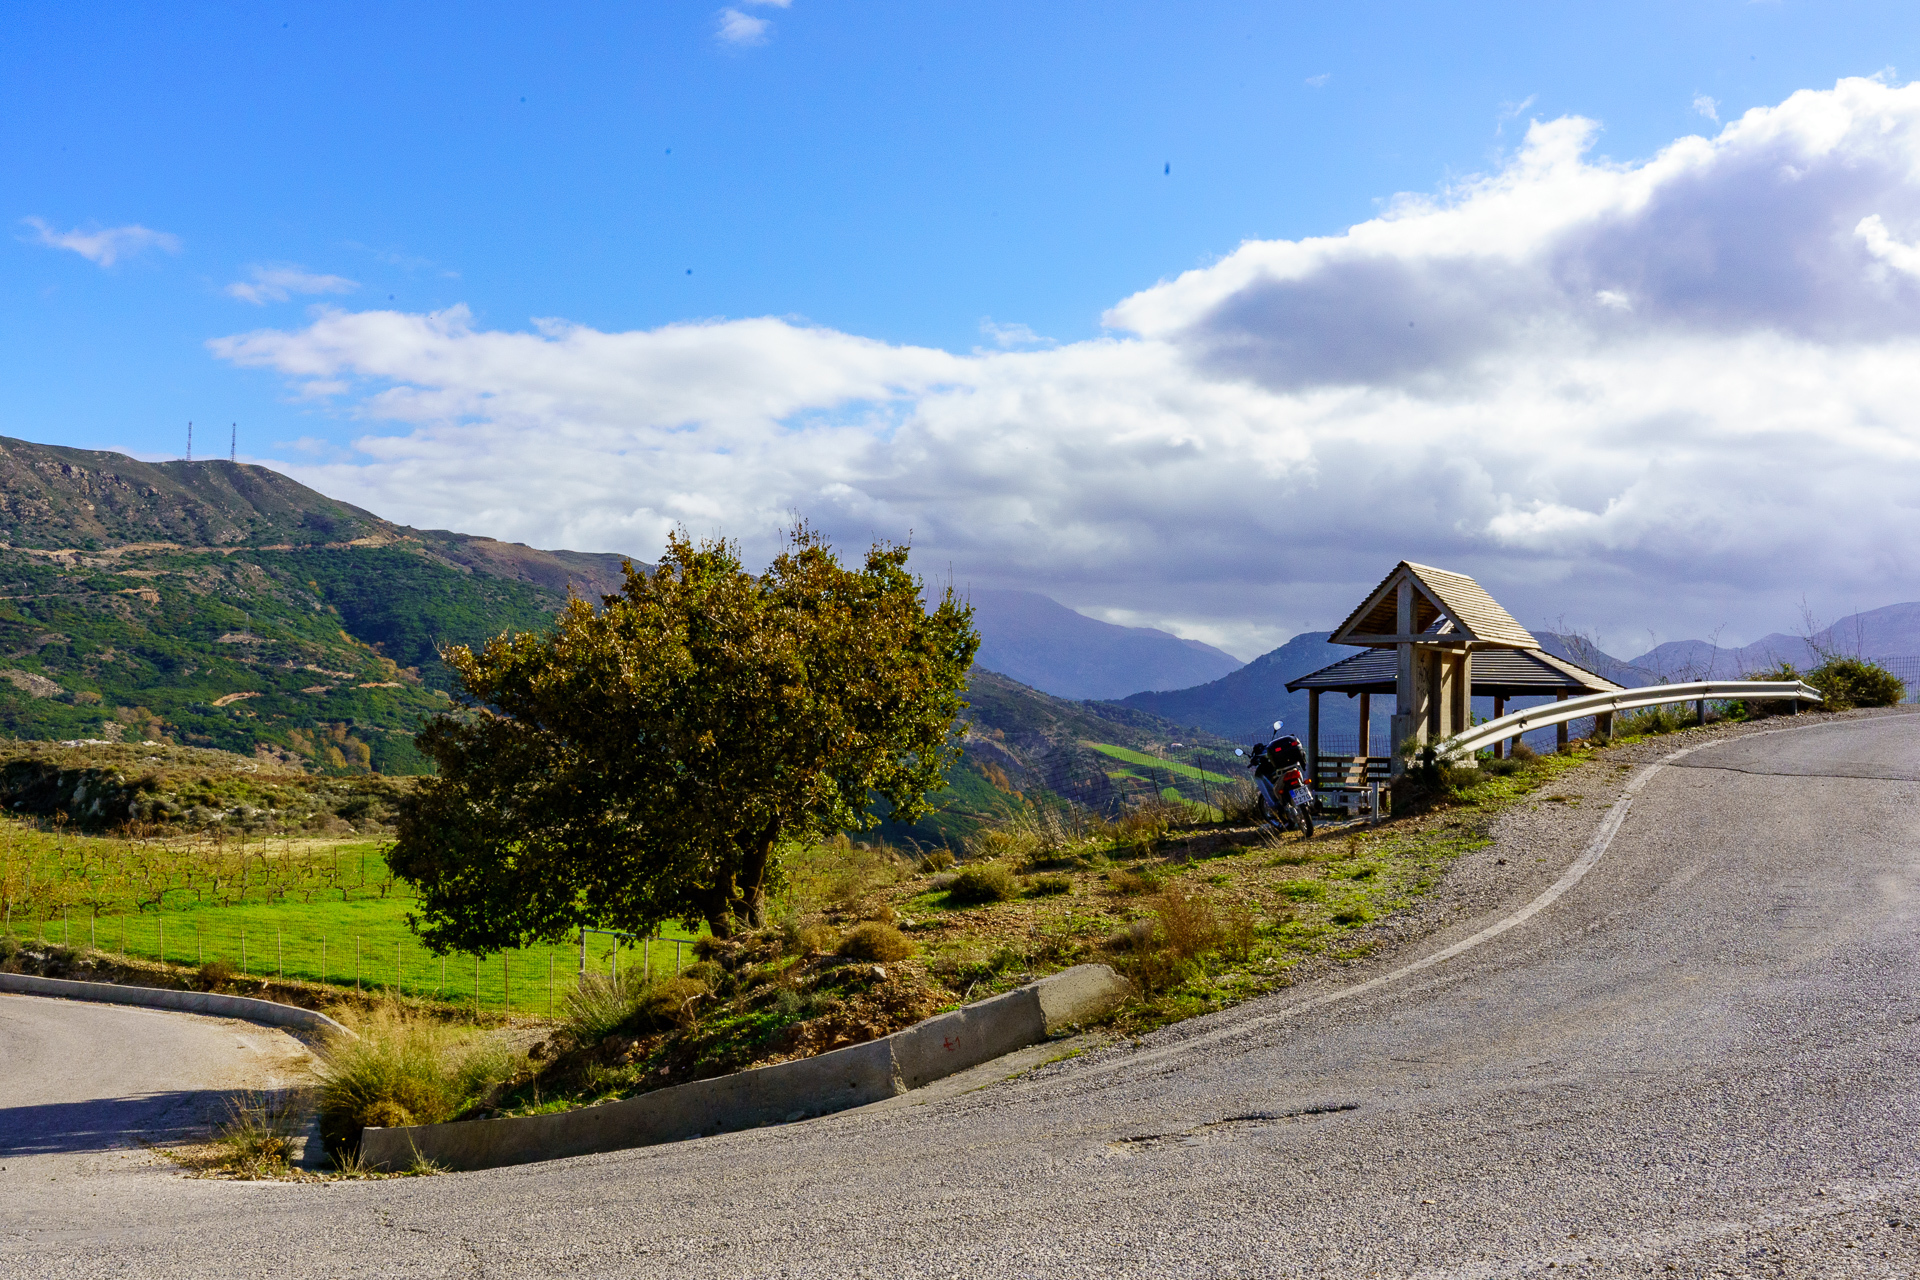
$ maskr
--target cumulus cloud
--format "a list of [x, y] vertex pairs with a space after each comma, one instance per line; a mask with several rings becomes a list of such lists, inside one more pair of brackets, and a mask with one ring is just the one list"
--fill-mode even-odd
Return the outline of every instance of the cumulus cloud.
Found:
[[1803, 596], [1830, 612], [1918, 596], [1905, 551], [1920, 535], [1920, 168], [1920, 87], [1851, 79], [1741, 116], [1712, 139], [1686, 137], [1639, 164], [1594, 160], [1591, 121], [1537, 121], [1505, 167], [1435, 194], [1398, 198], [1383, 216], [1334, 236], [1256, 243], [1118, 302], [1102, 338], [1041, 349], [951, 354], [764, 318], [611, 333], [549, 319], [520, 332], [481, 328], [468, 313], [325, 312], [303, 328], [237, 334], [211, 344], [221, 359], [270, 370], [370, 423], [353, 462], [288, 467], [311, 484], [397, 518], [552, 545], [653, 554], [670, 526], [740, 537], [758, 554], [796, 510], [848, 543], [912, 534], [924, 568], [984, 586], [1021, 585], [1249, 652], [1337, 618], [1399, 557], [1471, 571], [1525, 619], [1666, 632], [1777, 629]]
[[269, 302], [284, 302], [294, 295], [341, 294], [352, 292], [361, 287], [355, 281], [334, 275], [312, 273], [292, 264], [255, 264], [248, 268], [249, 279], [228, 284], [223, 290], [227, 295], [259, 306]]
[[[769, 20], [746, 13], [736, 8], [729, 7], [721, 9], [717, 16], [716, 37], [722, 44], [739, 47], [765, 43], [772, 25]], [[762, 0], [762, 3], [784, 8], [791, 0]]]
[[59, 231], [40, 218], [28, 217], [20, 221], [34, 230], [33, 242], [49, 247], [72, 251], [104, 268], [113, 266], [119, 259], [135, 256], [150, 247], [173, 253], [181, 251], [181, 241], [178, 236], [136, 224], [106, 228], [90, 227]]

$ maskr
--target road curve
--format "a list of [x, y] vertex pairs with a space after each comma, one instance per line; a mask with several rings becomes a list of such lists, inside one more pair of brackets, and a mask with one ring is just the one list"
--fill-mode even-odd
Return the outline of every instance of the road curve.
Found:
[[[1920, 1275], [1920, 715], [1823, 722], [1709, 745], [1646, 778], [1604, 856], [1549, 908], [1463, 954], [1340, 1002], [1302, 1008], [1343, 980], [1330, 978], [962, 1097], [633, 1152], [421, 1181], [266, 1188], [151, 1178], [105, 1233], [83, 1205], [20, 1213], [0, 1182], [0, 1275], [1189, 1276]], [[1422, 945], [1433, 952], [1491, 922], [1460, 919]]]
[[[0, 995], [0, 1239], [14, 1237], [45, 1213], [64, 1215], [76, 1202], [137, 1223], [156, 1177], [175, 1168], [148, 1148], [204, 1141], [211, 1124], [225, 1117], [229, 1100], [249, 1091], [290, 1083], [305, 1072], [307, 1049], [287, 1033], [242, 1022], [177, 1013], [32, 996]], [[0, 1275], [9, 1275], [4, 1247], [0, 1244]]]

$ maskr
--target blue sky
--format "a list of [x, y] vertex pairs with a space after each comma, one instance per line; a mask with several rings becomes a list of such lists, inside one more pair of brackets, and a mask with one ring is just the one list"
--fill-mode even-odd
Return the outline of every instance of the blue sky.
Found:
[[[934, 358], [1006, 350], [1067, 367], [1142, 329], [1115, 323], [1114, 308], [1183, 272], [1213, 268], [1243, 244], [1344, 236], [1410, 192], [1450, 202], [1478, 177], [1513, 172], [1530, 127], [1574, 116], [1594, 122], [1579, 163], [1603, 173], [1849, 76], [1899, 88], [1920, 32], [1912, 7], [1889, 4], [1505, 5], [856, 5], [797, 0], [784, 5], [466, 6], [14, 6], [0, 54], [10, 105], [0, 123], [1, 216], [14, 231], [0, 252], [0, 433], [172, 457], [191, 418], [218, 447], [238, 420], [242, 450], [397, 518], [543, 542], [652, 554], [664, 521], [750, 539], [768, 537], [769, 513], [809, 510], [849, 539], [907, 534], [968, 581], [1035, 587], [1114, 620], [1161, 623], [1247, 653], [1327, 616], [1401, 553], [1492, 574], [1537, 622], [1577, 582], [1597, 595], [1589, 625], [1636, 602], [1658, 632], [1773, 630], [1783, 600], [1871, 605], [1918, 594], [1885, 568], [1882, 584], [1805, 559], [1770, 571], [1727, 549], [1750, 514], [1733, 512], [1673, 561], [1670, 531], [1565, 541], [1569, 510], [1604, 518], [1624, 493], [1531, 490], [1519, 465], [1469, 536], [1442, 510], [1424, 525], [1388, 525], [1354, 562], [1282, 574], [1226, 552], [1315, 475], [1317, 525], [1335, 524], [1339, 430], [1245, 469], [1228, 432], [1203, 435], [1215, 467], [1268, 477], [1180, 512], [1143, 510], [1140, 475], [1102, 478], [1057, 457], [1056, 501], [1001, 511], [1005, 480], [976, 476], [982, 506], [934, 511], [925, 495], [979, 460], [921, 462], [882, 488], [840, 473], [781, 485], [707, 466], [771, 448], [732, 408], [693, 401], [667, 429], [707, 435], [699, 460], [663, 459], [608, 494], [530, 476], [518, 492], [481, 472], [516, 469], [513, 442], [566, 451], [575, 472], [659, 449], [613, 428], [637, 404], [680, 403], [686, 367], [719, 358], [708, 351], [577, 375], [567, 397], [615, 376], [640, 400], [557, 406], [550, 391], [501, 416], [499, 384], [445, 373], [494, 349], [560, 359], [507, 341], [518, 334], [635, 335], [698, 322], [785, 318], [721, 344], [743, 369], [788, 368], [776, 348], [799, 332], [879, 345], [892, 360], [810, 396], [792, 391], [819, 362], [802, 351], [760, 409], [777, 434], [830, 427], [809, 449], [857, 453], [940, 416], [943, 387], [983, 400], [977, 369]], [[1026, 416], [981, 444], [1117, 430], [1128, 404], [1077, 407], [1067, 374], [1019, 392]], [[421, 338], [397, 318], [453, 315], [459, 353], [408, 364]], [[949, 532], [1011, 517], [1052, 554], [1040, 559]], [[1676, 606], [1645, 582], [1694, 564], [1696, 608]], [[396, 318], [330, 337], [310, 328], [317, 314]], [[1163, 575], [1109, 569], [1158, 548], [1173, 564]], [[1889, 207], [1882, 263], [1915, 239]], [[1644, 403], [1621, 411], [1629, 435], [1663, 413]], [[306, 340], [236, 349], [237, 336], [265, 331]]]

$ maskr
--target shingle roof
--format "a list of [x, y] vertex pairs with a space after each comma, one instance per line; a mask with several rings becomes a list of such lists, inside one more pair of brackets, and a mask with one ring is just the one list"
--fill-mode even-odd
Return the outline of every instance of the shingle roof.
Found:
[[1331, 635], [1331, 643], [1367, 645], [1381, 642], [1367, 638], [1397, 635], [1397, 587], [1404, 578], [1414, 585], [1414, 633], [1445, 639], [1519, 649], [1538, 650], [1538, 641], [1469, 576], [1403, 560]]
[[[1475, 696], [1513, 697], [1548, 695], [1563, 692], [1574, 694], [1617, 691], [1622, 687], [1570, 662], [1538, 650], [1488, 649], [1473, 652], [1472, 691]], [[1371, 648], [1286, 684], [1288, 692], [1316, 689], [1326, 692], [1361, 693], [1394, 693], [1397, 676], [1397, 656], [1391, 648]]]

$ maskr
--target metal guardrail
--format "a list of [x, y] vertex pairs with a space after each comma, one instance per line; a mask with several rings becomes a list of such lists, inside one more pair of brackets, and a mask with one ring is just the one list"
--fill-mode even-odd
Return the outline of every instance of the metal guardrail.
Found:
[[1672, 703], [1717, 699], [1754, 699], [1820, 703], [1823, 699], [1817, 690], [1801, 681], [1705, 681], [1643, 687], [1612, 693], [1592, 694], [1526, 709], [1475, 726], [1435, 745], [1436, 754], [1447, 759], [1467, 758], [1480, 749], [1526, 732], [1585, 717]]

